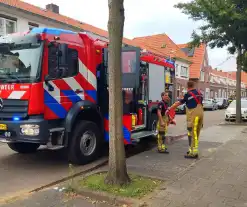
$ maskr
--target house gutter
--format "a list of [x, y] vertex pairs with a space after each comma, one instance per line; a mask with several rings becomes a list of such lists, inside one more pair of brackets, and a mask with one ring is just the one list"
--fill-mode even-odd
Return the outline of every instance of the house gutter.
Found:
[[189, 60], [187, 60], [183, 58], [178, 57], [174, 57], [173, 59], [185, 62], [189, 64], [192, 64], [193, 62]]

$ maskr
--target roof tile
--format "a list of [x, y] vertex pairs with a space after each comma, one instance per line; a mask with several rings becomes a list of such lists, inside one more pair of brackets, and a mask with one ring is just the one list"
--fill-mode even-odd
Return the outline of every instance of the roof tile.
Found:
[[[192, 57], [189, 59], [193, 62], [191, 66], [190, 67], [190, 78], [200, 78], [200, 74], [201, 68], [203, 64], [204, 59], [206, 52], [206, 46], [205, 44], [201, 44], [199, 47], [195, 47], [193, 57]], [[188, 48], [188, 44], [180, 44], [177, 46], [181, 49], [184, 48]]]
[[[89, 24], [84, 23], [66, 16], [52, 12], [48, 10], [41, 8], [25, 2], [18, 0], [0, 0], [0, 3], [4, 4], [7, 6], [9, 6], [33, 13], [56, 21], [70, 25], [83, 30], [88, 31], [103, 37], [108, 37], [108, 32], [102, 29], [96, 27]], [[132, 41], [126, 38], [123, 38], [123, 42], [127, 44], [132, 45]]]
[[179, 47], [165, 34], [158, 34], [156, 35], [140, 37], [137, 37], [132, 40], [138, 45], [147, 48], [154, 48], [152, 49], [158, 51], [161, 53], [165, 56], [168, 57], [175, 58], [179, 58], [190, 61], [183, 51], [181, 51]]

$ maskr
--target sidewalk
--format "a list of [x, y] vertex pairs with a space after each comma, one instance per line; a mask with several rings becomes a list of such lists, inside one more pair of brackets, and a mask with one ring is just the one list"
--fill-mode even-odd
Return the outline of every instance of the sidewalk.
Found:
[[[146, 199], [150, 206], [157, 207], [179, 207], [184, 205], [202, 207], [211, 206], [222, 207], [220, 203], [225, 202], [229, 204], [235, 200], [242, 204], [247, 197], [247, 140], [245, 141], [247, 134], [241, 133], [247, 126], [215, 126], [203, 130], [200, 139], [200, 149], [201, 155], [199, 160], [188, 160], [183, 157], [188, 148], [188, 142], [186, 137], [169, 146], [170, 154], [160, 154], [154, 149], [141, 153], [127, 159], [128, 172], [162, 179], [166, 181], [165, 185], [155, 192], [151, 197]], [[61, 207], [81, 207], [111, 207], [111, 205], [104, 203], [92, 202], [84, 198], [78, 197], [69, 200], [65, 198], [63, 193], [51, 189], [45, 191], [39, 192], [32, 195], [24, 200], [19, 200], [14, 203], [3, 205], [1, 207], [34, 207], [38, 206]], [[103, 167], [102, 170], [107, 170], [107, 167]], [[210, 202], [214, 204], [209, 206]], [[232, 207], [235, 205], [227, 205]]]
[[191, 206], [204, 207], [219, 207], [223, 206], [232, 207], [242, 207], [247, 206], [247, 146], [246, 131], [244, 134], [240, 132], [236, 134], [235, 138], [229, 141], [224, 145], [220, 146], [217, 151], [210, 156], [202, 159], [186, 170], [157, 193], [153, 198], [149, 199], [150, 206], [157, 207], [175, 207], [186, 206], [193, 207]]
[[[188, 149], [188, 144], [187, 137], [185, 137], [177, 141], [173, 144], [168, 147], [170, 154], [158, 154], [156, 148], [136, 155], [127, 159], [128, 171], [134, 173], [146, 176], [156, 177], [164, 180], [168, 180], [172, 178], [175, 174], [181, 173], [189, 167], [196, 160], [184, 159], [184, 155]], [[234, 138], [239, 134], [241, 134], [241, 132], [246, 126], [214, 126], [203, 130], [201, 134], [199, 146], [200, 152], [200, 159], [210, 156], [219, 146]], [[104, 170], [107, 170], [106, 166]]]
[[4, 205], [0, 205], [2, 207], [113, 207], [113, 206], [103, 202], [95, 201], [84, 198], [79, 196], [75, 197], [68, 197], [62, 192], [53, 189], [49, 189], [47, 190], [41, 191], [30, 195], [29, 197], [25, 198], [22, 200], [20, 199], [14, 202], [9, 203]]

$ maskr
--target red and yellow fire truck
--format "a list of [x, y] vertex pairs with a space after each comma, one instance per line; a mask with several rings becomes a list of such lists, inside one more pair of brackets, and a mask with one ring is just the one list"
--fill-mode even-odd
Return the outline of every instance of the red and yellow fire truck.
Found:
[[[97, 159], [105, 142], [109, 141], [108, 106], [109, 102], [108, 85], [108, 52], [107, 43], [94, 38], [87, 34], [52, 28], [35, 28], [30, 31], [22, 34], [16, 34], [0, 37], [0, 142], [6, 142], [11, 149], [20, 153], [33, 153], [42, 145], [46, 145], [50, 148], [66, 148], [69, 161], [76, 164], [85, 164]], [[124, 141], [126, 145], [135, 143], [141, 138], [149, 136], [155, 133], [156, 113], [155, 105], [149, 104], [149, 64], [156, 64], [166, 68], [175, 66], [161, 58], [142, 53], [138, 47], [122, 47], [122, 76], [123, 98], [123, 127]]]

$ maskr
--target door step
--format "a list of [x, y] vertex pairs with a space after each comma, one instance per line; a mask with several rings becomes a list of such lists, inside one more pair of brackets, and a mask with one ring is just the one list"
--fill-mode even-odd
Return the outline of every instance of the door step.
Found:
[[65, 131], [65, 128], [61, 127], [62, 128], [55, 128], [49, 129], [50, 134], [51, 133], [56, 132], [61, 132]]
[[57, 127], [59, 128], [55, 128], [49, 129], [50, 135], [49, 142], [47, 144], [47, 148], [50, 150], [58, 150], [64, 148], [63, 143], [65, 128], [61, 127]]
[[152, 131], [142, 131], [140, 132], [131, 133], [133, 134], [131, 136], [132, 140], [133, 143], [137, 143], [140, 142], [140, 139], [152, 136], [153, 136], [156, 134]]
[[47, 149], [52, 150], [59, 150], [64, 148], [64, 146], [57, 145], [53, 145], [50, 143], [49, 143], [45, 146], [47, 146]]

